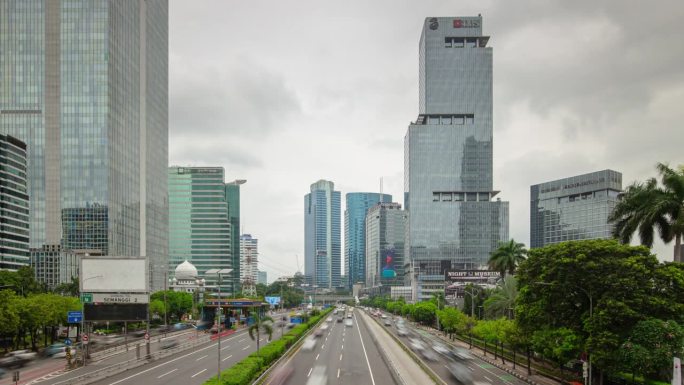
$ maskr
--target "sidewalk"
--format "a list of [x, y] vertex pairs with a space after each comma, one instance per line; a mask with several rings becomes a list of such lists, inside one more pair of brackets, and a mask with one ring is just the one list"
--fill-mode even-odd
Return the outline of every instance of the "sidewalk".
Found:
[[496, 360], [494, 360], [494, 354], [490, 350], [485, 357], [484, 350], [474, 345], [471, 349], [467, 343], [457, 339], [453, 341], [436, 330], [431, 328], [427, 328], [414, 324], [415, 327], [429, 333], [433, 336], [438, 338], [445, 343], [449, 345], [469, 349], [472, 354], [482, 360], [503, 370], [504, 370], [522, 380], [534, 385], [561, 385], [562, 383], [544, 376], [536, 374], [534, 369], [531, 370], [533, 374], [528, 376], [526, 366], [518, 364], [513, 369], [513, 363], [507, 359], [505, 364], [503, 364], [500, 357]]
[[435, 383], [415, 361], [401, 348], [397, 348], [397, 344], [388, 333], [386, 330], [381, 327], [363, 311], [354, 312], [363, 319], [372, 336], [376, 338], [376, 344], [379, 349], [384, 355], [390, 369], [396, 372], [402, 384], [433, 384]]

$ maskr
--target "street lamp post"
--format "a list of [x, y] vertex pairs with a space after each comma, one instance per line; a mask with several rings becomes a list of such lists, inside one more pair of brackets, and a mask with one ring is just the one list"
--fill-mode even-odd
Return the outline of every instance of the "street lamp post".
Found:
[[[80, 298], [82, 305], [81, 329], [81, 334], [84, 335], [85, 333], [85, 303], [82, 298]], [[86, 346], [87, 346], [84, 342], [82, 337], [81, 339], [81, 348], [83, 361], [82, 362], [82, 366], [86, 366], [86, 355], [87, 357]], [[80, 288], [83, 289], [83, 283], [89, 280], [99, 278], [103, 278], [103, 275], [98, 275], [90, 277], [80, 280]], [[81, 290], [79, 294], [82, 294], [82, 290]]]
[[217, 367], [217, 371], [218, 383], [221, 383], [221, 350], [220, 346], [221, 334], [221, 317], [222, 313], [221, 302], [221, 287], [222, 275], [231, 273], [234, 269], [210, 269], [205, 272], [206, 275], [218, 275], [218, 304], [217, 327], [217, 348], [218, 354]]
[[[593, 319], [593, 296], [591, 290], [589, 291], [580, 286], [573, 285], [573, 287], [583, 292], [588, 297], [589, 301], [589, 317], [590, 323]], [[592, 385], [593, 381], [592, 374], [592, 363], [591, 359], [592, 357], [591, 353], [587, 350], [588, 376], [586, 381], [586, 385]], [[553, 283], [541, 282], [534, 282], [534, 284], [546, 286], [553, 286]], [[591, 329], [589, 333], [591, 335]]]

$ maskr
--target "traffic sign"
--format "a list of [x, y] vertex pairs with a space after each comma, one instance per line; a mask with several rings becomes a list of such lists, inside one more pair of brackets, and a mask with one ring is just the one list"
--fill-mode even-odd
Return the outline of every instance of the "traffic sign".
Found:
[[87, 334], [82, 334], [82, 343], [85, 345], [89, 344], [88, 343], [89, 338]]
[[67, 346], [71, 346], [72, 344], [72, 343], [71, 339], [67, 338], [64, 340], [64, 344]]
[[67, 314], [67, 322], [70, 323], [78, 323], [82, 322], [82, 312], [80, 311], [68, 311]]
[[145, 341], [148, 342], [149, 342], [150, 338], [150, 337], [149, 333], [146, 332], [144, 336]]
[[93, 294], [91, 293], [81, 293], [81, 302], [84, 303], [92, 303], [93, 301]]

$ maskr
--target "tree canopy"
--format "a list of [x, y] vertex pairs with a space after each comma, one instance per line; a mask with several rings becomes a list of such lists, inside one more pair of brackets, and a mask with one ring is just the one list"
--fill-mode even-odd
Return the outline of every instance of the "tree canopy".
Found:
[[522, 243], [518, 243], [512, 238], [509, 242], [500, 242], [498, 248], [492, 253], [488, 263], [490, 268], [498, 271], [501, 273], [501, 277], [505, 277], [506, 273], [513, 275], [517, 266], [526, 259], [527, 251]]

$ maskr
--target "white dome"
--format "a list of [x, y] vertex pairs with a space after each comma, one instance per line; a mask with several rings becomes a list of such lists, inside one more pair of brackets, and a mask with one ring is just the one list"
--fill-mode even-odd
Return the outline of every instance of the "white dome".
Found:
[[175, 278], [178, 280], [194, 280], [198, 275], [198, 271], [195, 266], [186, 260], [175, 268]]

